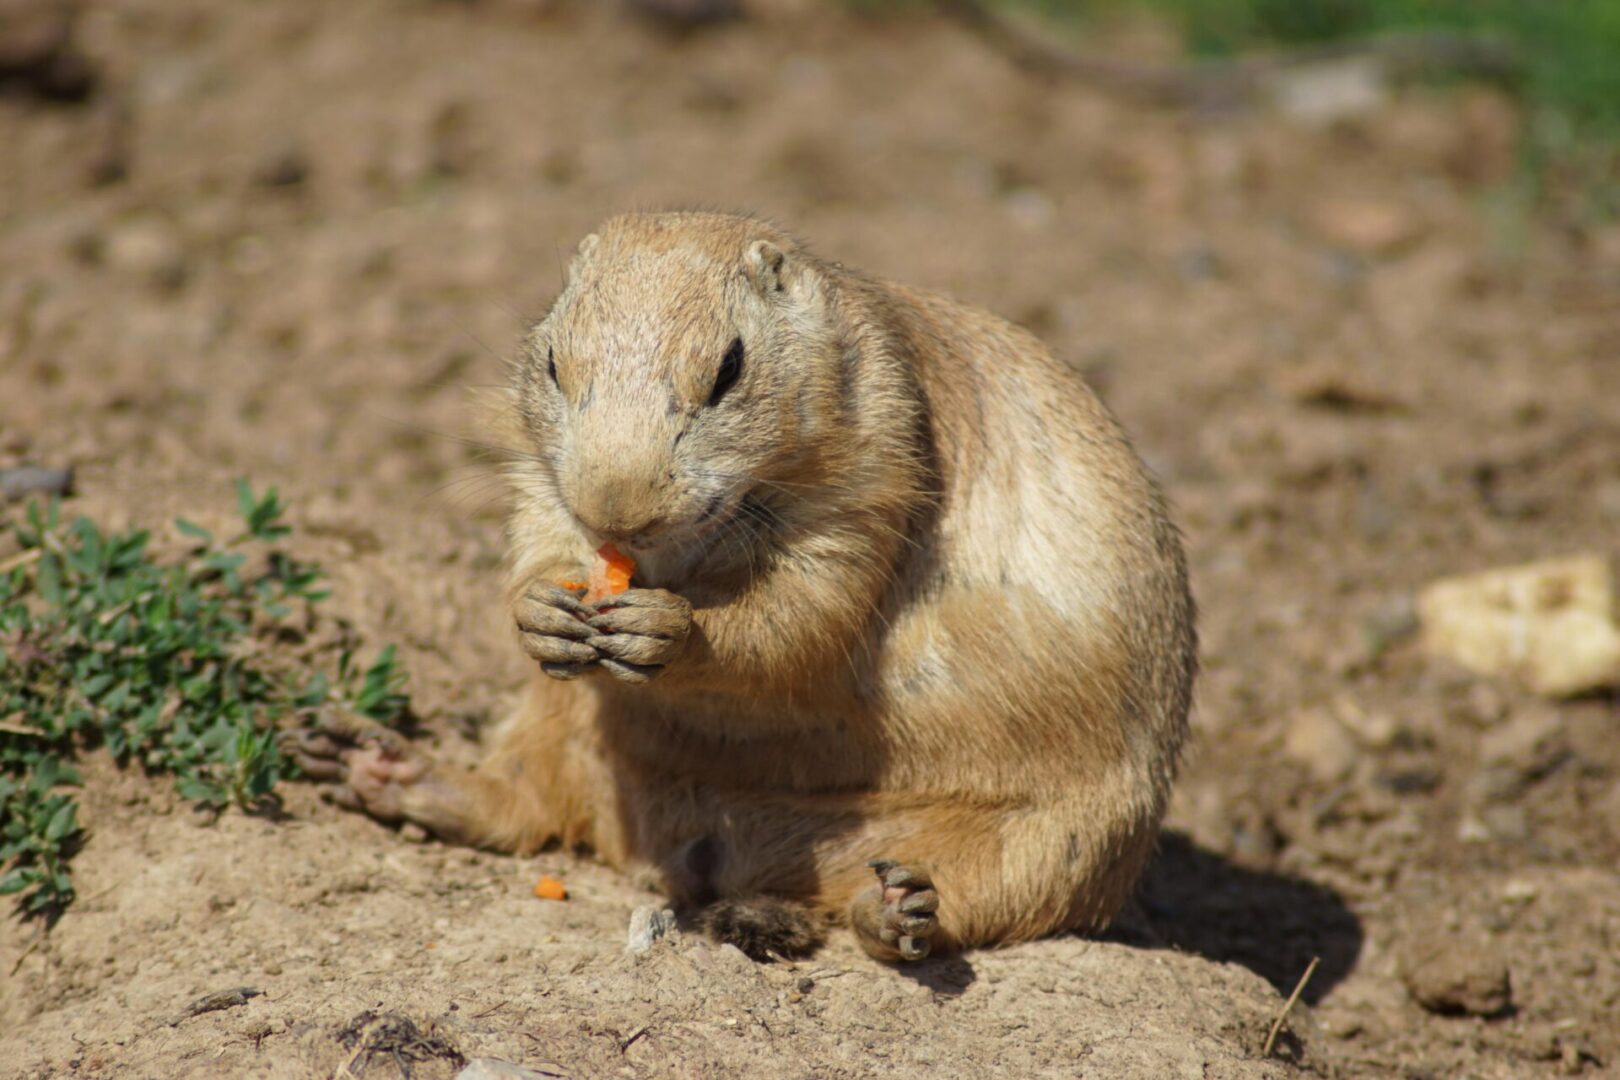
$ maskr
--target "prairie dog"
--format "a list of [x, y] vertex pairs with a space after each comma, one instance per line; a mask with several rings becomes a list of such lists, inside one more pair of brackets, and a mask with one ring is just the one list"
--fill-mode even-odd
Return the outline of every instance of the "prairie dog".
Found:
[[[614, 216], [580, 244], [559, 297], [526, 339], [503, 410], [503, 438], [512, 449], [509, 598], [519, 641], [537, 665], [525, 702], [476, 771], [437, 768], [391, 736], [342, 726], [302, 738], [299, 757], [316, 776], [341, 781], [340, 800], [385, 820], [412, 819], [450, 840], [521, 852], [552, 842], [591, 847], [612, 865], [651, 864], [675, 902], [756, 957], [813, 948], [830, 922], [850, 925], [867, 952], [889, 961], [1105, 924], [1125, 900], [1153, 846], [1183, 742], [1196, 663], [1194, 616], [1181, 545], [1157, 487], [1100, 401], [1031, 335], [988, 313], [829, 263], [777, 228], [751, 217], [682, 212]], [[633, 589], [595, 608], [561, 588], [607, 540], [638, 560]]]

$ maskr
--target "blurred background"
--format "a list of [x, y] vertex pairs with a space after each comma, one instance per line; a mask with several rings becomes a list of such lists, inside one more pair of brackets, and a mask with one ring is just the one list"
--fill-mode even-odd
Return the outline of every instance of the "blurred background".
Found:
[[[1609, 0], [978, 0], [276, 0], [0, 0], [0, 463], [73, 466], [83, 506], [118, 524], [229, 512], [229, 477], [276, 485], [334, 576], [336, 603], [367, 633], [401, 642], [421, 711], [441, 729], [512, 688], [523, 672], [498, 616], [499, 495], [466, 390], [499, 382], [523, 326], [545, 310], [573, 244], [605, 213], [693, 205], [760, 211], [840, 261], [983, 305], [1035, 331], [1100, 390], [1168, 486], [1188, 535], [1206, 647], [1195, 743], [1173, 813], [1169, 857], [1149, 880], [1139, 932], [1257, 971], [1286, 992], [1313, 954], [1325, 960], [1310, 989], [1329, 1058], [1362, 1075], [1537, 1075], [1615, 1067], [1620, 990], [1620, 709], [1611, 683], [1553, 696], [1422, 648], [1415, 599], [1434, 578], [1564, 554], [1620, 554], [1620, 4]], [[1432, 942], [1511, 972], [1511, 1009], [1412, 989], [1415, 947]]]

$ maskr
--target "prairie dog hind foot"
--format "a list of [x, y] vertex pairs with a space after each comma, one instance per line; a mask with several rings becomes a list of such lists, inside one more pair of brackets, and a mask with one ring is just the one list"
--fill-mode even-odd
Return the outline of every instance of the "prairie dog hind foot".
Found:
[[937, 915], [940, 899], [927, 870], [915, 865], [903, 865], [893, 860], [879, 859], [868, 864], [876, 873], [878, 881], [857, 895], [851, 906], [850, 919], [860, 943], [869, 954], [880, 960], [916, 961], [926, 958], [932, 950], [934, 936], [939, 929]]
[[404, 736], [370, 720], [337, 711], [324, 712], [312, 729], [284, 732], [281, 741], [282, 752], [312, 780], [327, 786], [322, 794], [341, 807], [361, 812], [383, 823], [415, 822], [445, 840], [467, 840], [468, 803], [460, 788], [444, 779], [441, 768], [428, 756], [411, 746]]

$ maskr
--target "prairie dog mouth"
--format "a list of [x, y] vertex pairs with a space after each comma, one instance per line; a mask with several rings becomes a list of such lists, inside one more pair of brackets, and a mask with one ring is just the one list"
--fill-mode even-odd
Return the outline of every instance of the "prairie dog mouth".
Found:
[[[622, 549], [640, 555], [651, 555], [668, 550], [677, 550], [704, 539], [727, 524], [735, 514], [743, 499], [733, 499], [731, 491], [723, 491], [714, 495], [697, 516], [684, 525], [661, 530], [651, 536], [613, 542]], [[606, 540], [586, 528], [586, 532], [593, 544]]]

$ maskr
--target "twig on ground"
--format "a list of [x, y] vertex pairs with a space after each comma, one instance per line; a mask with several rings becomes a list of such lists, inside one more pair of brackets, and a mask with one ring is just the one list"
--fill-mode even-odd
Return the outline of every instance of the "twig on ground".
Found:
[[0, 574], [5, 574], [30, 563], [41, 557], [42, 548], [32, 548], [0, 561]]
[[1269, 1057], [1274, 1049], [1275, 1043], [1283, 1024], [1291, 1010], [1298, 1000], [1320, 962], [1320, 957], [1313, 957], [1287, 1000], [1272, 1024], [1262, 1049], [1262, 1058]]
[[11, 969], [9, 977], [15, 977], [24, 962], [44, 940], [46, 934], [42, 927], [35, 935], [33, 939], [18, 957]]
[[128, 878], [122, 878], [92, 894], [82, 897], [76, 897], [77, 902], [87, 904], [119, 889], [128, 882]]
[[348, 1059], [340, 1065], [333, 1075], [333, 1080], [356, 1080], [352, 1067], [361, 1056], [367, 1052], [367, 1046], [363, 1043], [356, 1047]]
[[211, 993], [197, 999], [190, 1003], [168, 1022], [168, 1026], [173, 1027], [187, 1019], [205, 1013], [245, 1005], [250, 999], [261, 995], [262, 991], [253, 987], [237, 987]]
[[826, 979], [839, 977], [855, 973], [853, 969], [818, 968], [807, 973], [804, 977], [818, 982]]

